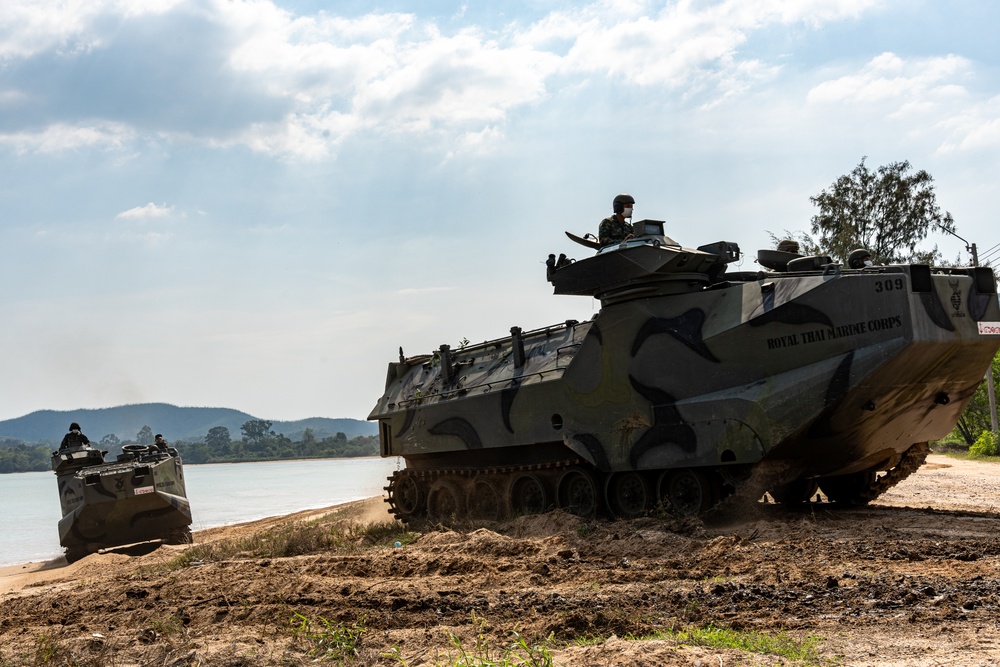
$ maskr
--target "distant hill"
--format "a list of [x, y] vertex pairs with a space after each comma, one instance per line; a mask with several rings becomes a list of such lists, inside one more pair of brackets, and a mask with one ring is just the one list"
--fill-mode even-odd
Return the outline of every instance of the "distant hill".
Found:
[[[156, 433], [162, 433], [168, 441], [184, 440], [191, 441], [202, 441], [210, 429], [219, 426], [227, 428], [235, 441], [241, 437], [240, 427], [248, 421], [261, 418], [237, 410], [222, 408], [194, 407], [180, 407], [163, 403], [148, 403], [97, 409], [85, 409], [66, 411], [41, 410], [13, 419], [0, 421], [0, 438], [11, 438], [27, 442], [59, 442], [72, 422], [79, 422], [84, 433], [95, 442], [112, 433], [122, 440], [134, 440], [143, 426], [147, 425]], [[316, 417], [295, 421], [273, 421], [272, 430], [293, 440], [300, 440], [306, 428], [310, 428], [319, 439], [342, 432], [349, 438], [377, 434], [377, 425], [373, 422], [347, 418], [324, 418]]]

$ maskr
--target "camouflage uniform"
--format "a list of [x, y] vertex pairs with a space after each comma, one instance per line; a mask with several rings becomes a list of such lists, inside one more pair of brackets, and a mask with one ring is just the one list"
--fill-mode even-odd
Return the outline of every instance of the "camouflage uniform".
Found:
[[602, 220], [599, 226], [599, 231], [598, 235], [600, 244], [604, 246], [617, 244], [622, 242], [626, 236], [632, 233], [632, 228], [630, 223], [619, 221], [617, 215], [612, 215]]

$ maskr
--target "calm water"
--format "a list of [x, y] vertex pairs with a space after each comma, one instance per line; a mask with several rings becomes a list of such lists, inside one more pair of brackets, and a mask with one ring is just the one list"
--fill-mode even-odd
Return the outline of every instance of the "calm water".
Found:
[[[363, 458], [328, 460], [293, 461], [183, 466], [193, 517], [192, 531], [310, 509], [329, 506], [382, 494], [387, 477], [402, 464], [398, 459]], [[52, 559], [64, 553], [58, 542], [57, 524], [61, 515], [54, 473], [49, 472], [0, 474], [0, 566]]]

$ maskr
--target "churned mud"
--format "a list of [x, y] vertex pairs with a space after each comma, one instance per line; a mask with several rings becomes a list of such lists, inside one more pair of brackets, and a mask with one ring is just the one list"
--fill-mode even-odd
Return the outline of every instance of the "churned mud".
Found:
[[[569, 665], [998, 665], [1000, 656], [1000, 467], [931, 455], [924, 467], [868, 507], [836, 510], [822, 503], [791, 511], [763, 502], [698, 521], [652, 516], [631, 522], [592, 521], [557, 512], [481, 526], [417, 527], [383, 544], [372, 544], [353, 533], [315, 553], [277, 558], [235, 551], [220, 559], [184, 560], [185, 550], [283, 530], [299, 521], [361, 526], [390, 519], [380, 498], [336, 509], [315, 511], [196, 533], [193, 547], [142, 545], [92, 555], [68, 566], [61, 559], [0, 570], [0, 665], [295, 665], [326, 661], [362, 665], [546, 664]], [[804, 657], [704, 644], [665, 632], [709, 627], [732, 630], [737, 636], [778, 638], [812, 648]]]

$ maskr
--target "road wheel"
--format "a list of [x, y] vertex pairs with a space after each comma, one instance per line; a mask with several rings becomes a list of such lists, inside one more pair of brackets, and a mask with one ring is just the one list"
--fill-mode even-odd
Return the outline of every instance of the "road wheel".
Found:
[[632, 518], [643, 515], [649, 507], [650, 499], [650, 493], [646, 481], [641, 474], [633, 471], [616, 473], [609, 478], [607, 485], [607, 495], [609, 504], [613, 513], [617, 516], [624, 518]]
[[563, 474], [558, 485], [558, 503], [560, 508], [578, 516], [591, 517], [596, 514], [598, 505], [598, 495], [597, 486], [592, 475], [582, 470], [572, 469]]
[[448, 522], [464, 516], [463, 497], [455, 483], [443, 480], [439, 480], [433, 484], [428, 494], [427, 509], [428, 517], [434, 522]]
[[410, 474], [401, 474], [397, 475], [389, 485], [389, 503], [393, 507], [395, 515], [405, 522], [418, 514], [423, 508], [423, 500], [421, 488], [416, 479]]
[[513, 513], [518, 515], [535, 514], [543, 512], [548, 505], [546, 493], [541, 481], [537, 476], [530, 474], [523, 474], [514, 479], [510, 488], [511, 505]]
[[682, 469], [674, 471], [667, 471], [661, 477], [659, 482], [658, 495], [661, 502], [675, 513], [681, 516], [693, 516], [706, 511], [715, 505], [721, 495], [721, 485], [716, 483], [710, 472], [691, 469]]
[[474, 483], [467, 499], [469, 514], [476, 519], [488, 521], [497, 521], [504, 513], [504, 506], [499, 491], [494, 483], [485, 479], [477, 479]]

